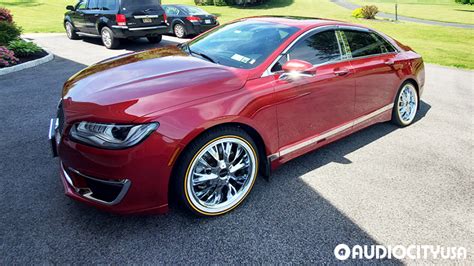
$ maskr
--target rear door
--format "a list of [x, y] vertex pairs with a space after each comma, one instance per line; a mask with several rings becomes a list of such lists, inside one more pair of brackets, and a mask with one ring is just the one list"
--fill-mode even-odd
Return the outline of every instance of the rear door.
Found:
[[356, 86], [355, 113], [357, 117], [362, 116], [389, 106], [393, 100], [394, 90], [396, 90], [400, 80], [397, 74], [397, 66], [396, 59], [397, 53], [394, 47], [377, 34], [367, 29], [352, 28], [342, 30], [340, 35], [343, 39], [344, 46], [346, 46], [346, 57], [349, 59], [354, 71], [354, 75]]
[[132, 31], [134, 27], [135, 28], [139, 28], [154, 27], [161, 26], [166, 27], [165, 14], [164, 10], [161, 6], [161, 0], [121, 0], [120, 13], [125, 15], [127, 20], [127, 25]]

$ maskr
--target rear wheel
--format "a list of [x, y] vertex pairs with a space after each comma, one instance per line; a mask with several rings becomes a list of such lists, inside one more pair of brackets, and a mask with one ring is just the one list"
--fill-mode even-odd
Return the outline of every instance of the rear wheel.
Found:
[[148, 41], [153, 44], [157, 44], [157, 43], [161, 42], [162, 38], [162, 35], [158, 35], [158, 36], [147, 37]]
[[174, 35], [179, 38], [183, 38], [187, 36], [186, 31], [184, 25], [183, 25], [180, 23], [176, 23], [173, 28]]
[[111, 49], [117, 48], [119, 46], [120, 42], [117, 38], [115, 38], [113, 33], [111, 29], [107, 27], [103, 27], [101, 30], [101, 38], [103, 43], [106, 48]]
[[180, 201], [193, 213], [203, 216], [214, 216], [226, 213], [237, 207], [245, 199], [252, 189], [258, 173], [258, 149], [249, 135], [241, 129], [232, 127], [223, 127], [218, 130], [208, 131], [188, 146], [180, 160], [175, 172], [174, 190]]
[[404, 127], [409, 125], [413, 122], [417, 112], [419, 100], [417, 91], [414, 85], [410, 82], [405, 82], [401, 87], [398, 93], [394, 103], [394, 107], [392, 113], [392, 122], [400, 127]]
[[72, 40], [76, 40], [80, 38], [79, 37], [76, 32], [73, 25], [68, 20], [65, 24], [66, 33], [68, 38]]

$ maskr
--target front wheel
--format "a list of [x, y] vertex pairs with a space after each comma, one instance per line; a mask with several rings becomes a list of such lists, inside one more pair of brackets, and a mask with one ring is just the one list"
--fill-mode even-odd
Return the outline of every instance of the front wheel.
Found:
[[117, 48], [119, 46], [120, 42], [117, 38], [115, 38], [113, 33], [111, 29], [107, 27], [103, 27], [101, 30], [101, 38], [103, 43], [106, 48], [111, 49]]
[[74, 28], [74, 27], [71, 22], [67, 21], [65, 24], [66, 33], [68, 38], [72, 40], [76, 40], [80, 38], [79, 37]]
[[417, 112], [419, 102], [417, 90], [413, 84], [409, 82], [405, 82], [401, 87], [398, 93], [394, 103], [394, 107], [392, 113], [392, 122], [400, 127], [404, 127], [409, 125], [413, 122]]
[[207, 216], [214, 216], [226, 213], [237, 207], [245, 199], [252, 189], [258, 173], [258, 149], [250, 136], [244, 131], [238, 128], [226, 127], [218, 130], [207, 132], [196, 140], [185, 150], [177, 168], [174, 185], [178, 198], [190, 211], [198, 215]]
[[149, 42], [153, 44], [157, 44], [157, 43], [161, 42], [162, 38], [162, 36], [161, 35], [157, 35], [159, 36], [147, 37], [147, 38]]

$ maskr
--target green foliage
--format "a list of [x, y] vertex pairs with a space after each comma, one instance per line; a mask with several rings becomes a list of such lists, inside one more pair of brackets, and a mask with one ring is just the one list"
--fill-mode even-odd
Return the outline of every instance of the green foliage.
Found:
[[365, 5], [367, 6], [363, 6], [361, 12], [362, 10], [362, 14], [363, 18], [368, 19], [375, 19], [375, 15], [378, 13], [378, 9], [377, 6], [373, 5]]
[[474, 4], [474, 0], [455, 0], [456, 3], [463, 4], [470, 4], [470, 5]]
[[15, 54], [16, 56], [21, 57], [25, 57], [31, 55], [33, 55], [43, 50], [38, 46], [35, 43], [26, 41], [21, 39], [11, 41], [8, 46], [8, 49], [12, 50]]
[[6, 45], [10, 42], [16, 39], [21, 35], [22, 29], [14, 23], [10, 23], [5, 21], [0, 21], [0, 46], [4, 46]]
[[353, 17], [358, 18], [362, 18], [364, 17], [362, 13], [362, 8], [358, 8], [354, 10], [353, 9], [352, 15]]
[[5, 67], [7, 67], [15, 64], [18, 63], [19, 60], [15, 56], [14, 52], [10, 50], [3, 46], [0, 46], [0, 68]]

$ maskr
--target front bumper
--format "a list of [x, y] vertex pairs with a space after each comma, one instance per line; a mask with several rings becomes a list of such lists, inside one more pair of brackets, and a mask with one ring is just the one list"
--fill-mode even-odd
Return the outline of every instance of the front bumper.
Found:
[[143, 27], [131, 28], [127, 26], [121, 26], [115, 25], [111, 27], [115, 37], [119, 38], [140, 37], [156, 36], [159, 35], [166, 34], [168, 30], [167, 31], [168, 27], [167, 25], [162, 25]]
[[[156, 214], [168, 212], [168, 186], [172, 168], [170, 161], [177, 148], [176, 143], [155, 131], [139, 145], [123, 150], [105, 150], [77, 143], [69, 139], [66, 133], [62, 135], [58, 133], [57, 120], [53, 119], [50, 123], [50, 138], [53, 154], [57, 154], [60, 159], [60, 174], [66, 195], [76, 200], [106, 211], [122, 214], [149, 213]], [[69, 131], [66, 126], [65, 132]]]

